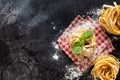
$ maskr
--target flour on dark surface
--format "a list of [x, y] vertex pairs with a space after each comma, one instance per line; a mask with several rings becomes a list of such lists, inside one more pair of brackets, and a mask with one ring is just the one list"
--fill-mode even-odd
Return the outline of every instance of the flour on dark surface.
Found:
[[67, 72], [65, 74], [65, 80], [75, 80], [73, 79], [78, 80], [79, 80], [79, 77], [82, 76], [83, 73], [81, 72], [79, 68], [74, 65], [69, 65], [71, 66], [66, 66], [66, 70]]
[[101, 8], [93, 8], [89, 10], [86, 14], [86, 15], [91, 17], [92, 19], [97, 20], [99, 19], [100, 13]]

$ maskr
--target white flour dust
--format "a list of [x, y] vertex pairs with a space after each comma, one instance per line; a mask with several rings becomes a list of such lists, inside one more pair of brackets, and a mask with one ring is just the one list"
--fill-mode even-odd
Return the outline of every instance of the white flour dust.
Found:
[[56, 26], [53, 26], [53, 30], [57, 29], [56, 28]]
[[52, 25], [54, 25], [54, 22], [51, 22]]
[[52, 57], [54, 60], [58, 60], [59, 58], [59, 54], [58, 56], [59, 52], [58, 54], [59, 48], [59, 47], [56, 41], [52, 41], [52, 43], [51, 43], [53, 48], [55, 49], [55, 52]]
[[115, 40], [116, 40], [120, 39], [116, 36], [113, 36], [114, 41]]
[[59, 57], [56, 52], [52, 57], [54, 60], [58, 60], [59, 58]]
[[52, 47], [53, 47], [58, 50], [59, 48], [59, 47], [56, 41], [52, 41]]
[[64, 76], [65, 76], [65, 80], [72, 80], [76, 79], [77, 80], [81, 75], [82, 77], [82, 73], [79, 68], [74, 65], [70, 65], [72, 66], [66, 66], [66, 71], [67, 71]]
[[101, 8], [92, 8], [94, 9], [90, 9], [86, 14], [86, 15], [91, 17], [92, 19], [97, 20], [98, 20], [99, 16], [100, 16], [100, 12]]
[[56, 28], [56, 27], [54, 23], [55, 22], [51, 22], [51, 23], [53, 27], [52, 27], [54, 31]]

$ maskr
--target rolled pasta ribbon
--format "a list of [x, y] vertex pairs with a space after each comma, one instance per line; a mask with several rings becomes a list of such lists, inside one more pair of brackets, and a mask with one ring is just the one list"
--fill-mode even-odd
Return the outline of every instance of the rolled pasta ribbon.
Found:
[[98, 78], [101, 80], [115, 80], [117, 75], [119, 71], [119, 63], [116, 58], [112, 55], [104, 55], [100, 57], [95, 60], [93, 64], [94, 64], [94, 68], [92, 69], [91, 74], [93, 76], [94, 80], [96, 80]]
[[101, 9], [100, 14], [102, 16], [99, 17], [99, 21], [101, 25], [102, 28], [106, 31], [111, 34], [118, 35], [120, 35], [120, 5], [117, 5], [116, 1], [115, 3], [114, 1], [114, 6], [107, 5], [103, 5], [103, 9]]
[[[97, 46], [96, 42], [96, 38], [94, 34], [93, 35], [90, 40], [86, 41], [85, 42], [82, 52], [81, 52], [78, 54], [74, 55], [78, 60], [79, 62], [80, 58], [81, 55], [86, 57], [90, 57], [94, 52], [96, 48], [96, 44]], [[78, 30], [73, 34], [71, 35], [70, 42], [70, 48], [72, 49], [73, 46], [76, 41], [81, 38], [81, 34], [87, 31], [88, 30]]]

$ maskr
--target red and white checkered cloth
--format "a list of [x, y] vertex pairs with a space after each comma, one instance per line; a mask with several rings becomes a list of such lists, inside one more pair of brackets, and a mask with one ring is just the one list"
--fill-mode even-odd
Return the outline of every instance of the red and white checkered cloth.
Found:
[[[85, 19], [84, 19], [80, 16], [78, 15], [72, 22], [68, 27], [63, 33], [58, 40], [58, 43], [59, 45], [62, 49], [72, 60], [79, 68], [80, 70], [84, 72], [85, 71], [92, 65], [92, 63], [94, 60], [96, 58], [103, 54], [111, 53], [114, 49], [113, 45], [112, 45], [111, 41], [108, 37], [102, 30], [100, 27], [100, 25], [98, 21], [94, 21], [89, 17], [88, 17]], [[97, 47], [95, 51], [95, 54], [89, 58], [83, 57], [85, 56], [81, 57], [82, 61], [78, 61], [72, 53], [71, 48], [70, 50], [69, 40], [72, 33], [77, 29], [79, 28], [80, 29], [89, 29], [93, 28], [95, 32], [96, 39], [97, 45]], [[86, 24], [89, 23], [89, 25]], [[85, 27], [86, 26], [88, 27]]]

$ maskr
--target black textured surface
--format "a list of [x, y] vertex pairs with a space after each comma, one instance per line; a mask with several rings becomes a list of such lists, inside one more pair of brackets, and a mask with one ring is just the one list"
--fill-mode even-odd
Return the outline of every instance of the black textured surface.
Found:
[[[65, 80], [64, 75], [66, 72], [65, 66], [68, 65], [73, 65], [73, 63], [64, 52], [60, 50], [56, 50], [53, 45], [53, 44], [62, 33], [64, 30], [77, 15], [83, 15], [87, 16], [86, 14], [90, 9], [99, 8], [104, 4], [113, 4], [111, 3], [115, 0], [0, 0], [0, 76], [0, 80]], [[111, 35], [109, 35], [112, 40], [113, 44], [114, 45], [116, 49], [113, 53], [119, 60], [120, 58], [120, 40], [119, 36], [116, 37], [118, 37], [117, 41], [115, 36]], [[81, 78], [80, 76], [80, 80], [91, 80], [91, 78], [89, 72], [91, 71], [87, 71]], [[57, 53], [59, 55], [59, 59], [58, 60], [54, 60], [53, 55]], [[116, 80], [119, 80], [120, 74], [119, 74]], [[120, 1], [118, 0], [117, 3], [120, 3]]]

